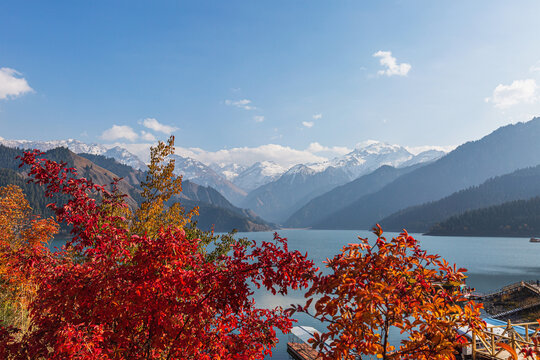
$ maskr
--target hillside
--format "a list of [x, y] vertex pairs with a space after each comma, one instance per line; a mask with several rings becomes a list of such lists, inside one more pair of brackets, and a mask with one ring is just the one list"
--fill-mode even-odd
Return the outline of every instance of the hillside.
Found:
[[99, 166], [108, 170], [127, 181], [130, 185], [135, 186], [139, 186], [141, 182], [145, 180], [146, 176], [146, 173], [142, 171], [121, 163], [113, 158], [102, 155], [98, 155], [85, 153], [79, 153], [78, 155], [87, 159]]
[[245, 191], [239, 188], [228, 180], [223, 176], [219, 174], [211, 168], [201, 162], [191, 158], [183, 157], [175, 154], [170, 157], [175, 160], [175, 175], [182, 175], [184, 180], [189, 180], [204, 186], [209, 186], [217, 190], [228, 200], [236, 205], [241, 203], [247, 194]]
[[[43, 156], [48, 159], [58, 162], [64, 161], [68, 167], [72, 167], [76, 168], [79, 175], [93, 180], [95, 183], [103, 185], [110, 185], [115, 179], [120, 177], [112, 172], [99, 166], [91, 161], [76, 154], [65, 148], [56, 148], [46, 152]], [[13, 170], [25, 179], [24, 173], [27, 168], [19, 168], [20, 161], [16, 157], [22, 155], [23, 151], [19, 149], [10, 148], [0, 145], [0, 168]], [[118, 185], [121, 192], [127, 195], [126, 200], [127, 204], [132, 208], [136, 208], [139, 195], [135, 187], [125, 180], [121, 180]], [[7, 178], [13, 179], [13, 174], [10, 174]], [[46, 209], [41, 209], [37, 211], [41, 213]]]
[[540, 118], [536, 118], [528, 122], [505, 126], [500, 128], [479, 140], [465, 143], [439, 160], [413, 171], [398, 178], [377, 192], [362, 197], [355, 202], [335, 212], [317, 223], [312, 227], [323, 229], [368, 229], [382, 219], [399, 210], [431, 201], [438, 200], [455, 192], [473, 186], [478, 185], [490, 178], [512, 172], [518, 169], [538, 165], [540, 150]]
[[[272, 226], [248, 210], [238, 208], [233, 205], [214, 189], [198, 185], [192, 182], [184, 181], [183, 186], [184, 191], [176, 200], [182, 202], [186, 209], [190, 209], [198, 205], [200, 209], [199, 223], [202, 230], [210, 230], [213, 224], [215, 231], [226, 232], [235, 228], [240, 231], [256, 231], [271, 230]], [[108, 185], [116, 178], [124, 177], [119, 183], [119, 190], [127, 195], [126, 201], [132, 210], [143, 200], [140, 196], [140, 182], [146, 178], [146, 174], [140, 171], [119, 163], [113, 159], [98, 155], [83, 154], [77, 155], [65, 148], [56, 148], [46, 152], [44, 156], [52, 160], [66, 162], [67, 166], [76, 168], [80, 176], [86, 177], [98, 184]], [[7, 147], [0, 145], [0, 186], [15, 184], [22, 187], [36, 213], [48, 216], [52, 215], [45, 205], [52, 201], [44, 197], [43, 190], [35, 185], [26, 183], [27, 178], [24, 173], [25, 169], [18, 168], [19, 162], [15, 157], [22, 154], [22, 150]]]
[[[275, 226], [269, 224], [254, 213], [247, 209], [242, 209], [235, 206], [216, 190], [209, 186], [203, 186], [189, 180], [184, 180], [182, 183], [182, 192], [172, 201], [180, 201], [186, 209], [190, 209], [198, 205], [200, 214], [197, 218], [199, 225], [202, 229], [209, 230], [214, 223], [216, 231], [228, 231], [235, 228], [241, 231], [261, 231], [270, 230]], [[89, 159], [122, 177], [132, 184], [139, 190], [140, 183], [146, 179], [146, 173], [122, 164], [111, 158], [107, 158], [101, 155], [78, 154]]]
[[500, 204], [515, 200], [525, 200], [540, 195], [540, 166], [518, 170], [510, 174], [504, 175], [490, 179], [478, 186], [471, 187], [453, 194], [440, 200], [404, 209], [389, 216], [380, 221], [381, 226], [388, 231], [399, 231], [403, 229], [413, 232], [426, 232], [434, 225], [450, 217], [467, 211]]
[[398, 167], [405, 163], [412, 164], [429, 161], [441, 156], [442, 152], [426, 152], [416, 157], [399, 145], [392, 145], [377, 141], [371, 140], [358, 144], [354, 150], [349, 153], [330, 160], [317, 163], [299, 164], [292, 167], [277, 179], [250, 192], [241, 205], [254, 210], [265, 218], [278, 222], [286, 222], [289, 217], [313, 199], [341, 185], [345, 184], [373, 171], [384, 165]]
[[423, 165], [423, 164], [402, 168], [397, 168], [385, 165], [372, 172], [344, 185], [339, 186], [328, 192], [315, 198], [293, 214], [289, 218], [285, 223], [285, 227], [309, 227], [330, 214], [350, 204], [365, 195], [379, 190], [386, 185], [403, 175]]
[[482, 236], [535, 237], [540, 235], [540, 197], [536, 197], [532, 199], [512, 201], [500, 205], [469, 211], [457, 216], [454, 216], [434, 226], [427, 234], [432, 235], [465, 236]]
[[[68, 167], [74, 167], [80, 177], [84, 177], [90, 179], [96, 184], [105, 185], [111, 190], [110, 184], [114, 182], [114, 179], [122, 177], [120, 175], [116, 174], [111, 171], [100, 166], [88, 159], [78, 155], [65, 148], [61, 147], [50, 150], [45, 153], [44, 157], [57, 162], [66, 162]], [[122, 193], [127, 195], [125, 201], [132, 210], [137, 207], [140, 198], [138, 189], [125, 178], [118, 182], [118, 188]]]
[[304, 205], [310, 200], [319, 195], [324, 193], [341, 184], [345, 183], [348, 179], [342, 171], [333, 167], [329, 167], [322, 172], [315, 173], [306, 168], [300, 171], [288, 172], [283, 175], [277, 180], [264, 185], [250, 192], [241, 206], [252, 209], [263, 217], [275, 222], [283, 222], [294, 212]]

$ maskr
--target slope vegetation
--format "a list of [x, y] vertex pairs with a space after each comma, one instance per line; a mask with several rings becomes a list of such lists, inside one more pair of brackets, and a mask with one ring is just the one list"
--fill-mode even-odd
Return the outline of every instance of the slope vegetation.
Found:
[[538, 165], [540, 150], [540, 118], [536, 118], [528, 122], [505, 126], [477, 141], [469, 142], [459, 147], [439, 160], [413, 171], [398, 178], [377, 192], [362, 197], [353, 203], [337, 211], [312, 226], [323, 229], [368, 229], [375, 223], [395, 212], [404, 208], [440, 199], [455, 192], [481, 183], [492, 177], [509, 173], [518, 169]]
[[403, 168], [396, 168], [386, 165], [382, 166], [373, 172], [346, 184], [338, 187], [312, 200], [289, 217], [285, 224], [288, 227], [309, 227], [311, 226], [330, 214], [354, 202], [363, 196], [379, 190], [399, 177], [421, 166], [421, 164]]
[[521, 169], [509, 174], [490, 179], [480, 185], [463, 190], [437, 201], [404, 209], [385, 218], [380, 223], [384, 229], [392, 231], [399, 231], [404, 228], [412, 232], [426, 232], [437, 223], [450, 217], [467, 211], [500, 204], [515, 200], [525, 200], [540, 195], [540, 165], [532, 168]]
[[428, 235], [478, 236], [516, 236], [531, 237], [540, 235], [540, 197], [536, 197], [532, 199], [512, 201], [500, 205], [469, 211], [457, 216], [454, 216], [434, 226], [428, 233]]
[[[182, 202], [187, 210], [199, 205], [199, 214], [197, 218], [201, 229], [206, 230], [214, 229], [219, 232], [226, 232], [235, 228], [240, 231], [256, 231], [271, 230], [274, 226], [269, 224], [248, 210], [238, 208], [233, 205], [218, 192], [210, 187], [201, 186], [189, 181], [183, 181], [183, 193], [175, 200]], [[126, 195], [126, 201], [131, 208], [136, 208], [142, 199], [140, 195], [140, 182], [146, 178], [146, 174], [140, 171], [119, 163], [113, 159], [98, 155], [83, 154], [77, 155], [65, 148], [56, 148], [46, 152], [44, 157], [59, 162], [66, 162], [67, 166], [76, 168], [79, 175], [90, 179], [98, 184], [107, 185], [118, 178], [122, 178], [119, 183], [119, 190]], [[22, 150], [7, 147], [0, 145], [0, 186], [15, 184], [22, 187], [36, 213], [51, 217], [52, 213], [45, 206], [53, 200], [45, 198], [43, 190], [34, 184], [27, 184], [27, 178], [25, 174], [25, 168], [19, 168], [19, 160], [15, 157], [22, 154]]]

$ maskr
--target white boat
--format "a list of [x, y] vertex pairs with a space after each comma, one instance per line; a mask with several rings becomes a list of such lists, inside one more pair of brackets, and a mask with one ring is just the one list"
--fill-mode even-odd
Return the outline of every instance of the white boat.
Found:
[[536, 244], [536, 242], [540, 243], [540, 238], [531, 237], [530, 240], [530, 242], [535, 242]]

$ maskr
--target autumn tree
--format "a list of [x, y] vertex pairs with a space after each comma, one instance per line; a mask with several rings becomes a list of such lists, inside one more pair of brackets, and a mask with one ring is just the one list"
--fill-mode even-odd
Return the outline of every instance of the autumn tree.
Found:
[[[455, 348], [460, 342], [459, 328], [477, 330], [485, 326], [480, 317], [480, 305], [466, 300], [457, 285], [464, 283], [466, 269], [458, 269], [436, 255], [431, 255], [422, 250], [416, 240], [405, 232], [389, 241], [382, 234], [382, 230], [378, 225], [374, 230], [378, 240], [370, 243], [366, 238], [359, 238], [359, 243], [344, 247], [341, 253], [326, 262], [331, 274], [317, 276], [307, 295], [307, 305], [293, 307], [291, 311], [305, 312], [329, 324], [327, 331], [314, 337], [313, 346], [321, 351], [323, 359], [361, 359], [373, 356], [384, 359], [454, 359]], [[399, 346], [392, 345], [389, 340], [392, 330], [405, 337]], [[310, 310], [310, 304], [314, 301], [314, 310]]]
[[[276, 330], [287, 331], [292, 327], [292, 318], [282, 308], [258, 309], [253, 299], [253, 288], [261, 287], [273, 293], [286, 294], [289, 290], [307, 286], [316, 269], [304, 254], [288, 249], [286, 240], [276, 235], [273, 241], [245, 246], [238, 241], [230, 244], [228, 250], [211, 259], [201, 250], [201, 238], [186, 235], [185, 221], [174, 221], [175, 216], [165, 205], [168, 185], [158, 189], [146, 198], [157, 200], [146, 208], [149, 214], [138, 212], [134, 222], [123, 214], [126, 205], [113, 193], [87, 179], [77, 177], [76, 171], [55, 162], [39, 158], [40, 152], [26, 152], [21, 161], [31, 167], [30, 174], [34, 182], [45, 187], [47, 196], [60, 193], [70, 198], [64, 205], [51, 205], [59, 221], [68, 223], [72, 229], [72, 237], [60, 251], [53, 253], [47, 252], [17, 259], [19, 266], [32, 274], [37, 284], [36, 296], [30, 307], [32, 318], [32, 329], [21, 336], [18, 328], [4, 328], [0, 330], [0, 358], [33, 359], [262, 359], [276, 343]], [[144, 221], [152, 221], [147, 228]]]
[[[197, 223], [192, 218], [198, 215], [198, 207], [186, 211], [178, 197], [182, 191], [182, 176], [175, 175], [175, 161], [171, 156], [175, 151], [174, 143], [175, 137], [171, 136], [166, 143], [160, 142], [155, 146], [151, 147], [150, 152], [151, 158], [145, 181], [141, 183], [141, 196], [143, 200], [139, 208], [134, 212], [130, 225], [131, 234], [150, 237], [156, 237], [160, 229], [172, 226], [185, 228], [186, 237], [199, 240], [199, 251], [210, 261], [216, 261], [217, 257], [228, 252], [235, 243], [245, 246], [251, 244], [244, 239], [238, 239], [234, 238], [235, 230], [227, 234], [216, 235], [211, 231], [203, 231], [197, 227]], [[213, 250], [208, 250], [210, 245]]]
[[198, 215], [198, 209], [194, 208], [187, 213], [179, 201], [171, 202], [174, 196], [179, 195], [182, 191], [182, 177], [174, 175], [175, 165], [175, 160], [170, 158], [170, 155], [174, 154], [175, 149], [174, 144], [174, 136], [171, 136], [166, 143], [160, 142], [155, 146], [150, 148], [151, 154], [151, 160], [148, 167], [146, 180], [141, 183], [142, 190], [141, 194], [143, 201], [139, 208], [135, 211], [131, 227], [132, 233], [149, 237], [156, 237], [160, 229], [174, 224], [177, 227], [183, 227], [190, 222], [193, 215]]
[[27, 308], [34, 298], [37, 285], [31, 272], [24, 271], [18, 265], [17, 259], [28, 257], [47, 251], [47, 243], [51, 240], [53, 235], [57, 232], [58, 226], [52, 219], [41, 219], [32, 214], [32, 210], [21, 189], [13, 184], [0, 188], [0, 301], [1, 311], [0, 320], [8, 325], [19, 328], [25, 334], [31, 326], [31, 319]]

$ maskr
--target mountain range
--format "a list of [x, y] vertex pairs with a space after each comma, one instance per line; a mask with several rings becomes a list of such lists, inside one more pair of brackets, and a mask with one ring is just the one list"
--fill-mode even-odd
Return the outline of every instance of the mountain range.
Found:
[[432, 151], [415, 156], [399, 145], [392, 145], [376, 141], [369, 141], [360, 144], [351, 152], [343, 156], [325, 162], [295, 165], [277, 179], [250, 192], [242, 203], [242, 207], [250, 208], [263, 217], [275, 222], [284, 223], [295, 212], [305, 205], [311, 200], [339, 186], [356, 179], [361, 176], [369, 173], [384, 165], [396, 167], [406, 164], [410, 166], [417, 163], [426, 163], [442, 156], [444, 152]]
[[390, 231], [400, 231], [404, 228], [412, 232], [428, 232], [437, 224], [449, 218], [469, 211], [501, 204], [517, 200], [527, 200], [540, 195], [540, 165], [517, 170], [512, 173], [491, 178], [480, 185], [461, 190], [439, 200], [403, 209], [381, 220], [380, 223], [383, 228]]
[[[198, 221], [199, 227], [204, 230], [214, 229], [219, 232], [227, 232], [235, 228], [240, 231], [255, 231], [270, 230], [276, 226], [266, 222], [247, 209], [241, 209], [233, 205], [213, 188], [201, 186], [187, 180], [182, 182], [183, 193], [172, 201], [180, 201], [187, 210], [199, 206], [199, 216], [194, 219]], [[89, 154], [76, 154], [64, 147], [47, 150], [43, 156], [51, 160], [66, 162], [68, 167], [75, 167], [79, 175], [90, 179], [98, 184], [108, 185], [116, 178], [122, 178], [118, 185], [120, 191], [126, 195], [126, 202], [132, 210], [141, 203], [140, 188], [141, 182], [146, 179], [146, 174], [142, 171], [120, 163], [103, 155]], [[11, 148], [0, 145], [0, 186], [15, 184], [21, 186], [29, 199], [31, 205], [37, 213], [51, 215], [46, 209], [46, 205], [50, 200], [45, 199], [42, 189], [26, 182], [25, 168], [19, 169], [19, 161], [15, 158], [23, 153], [21, 149]]]
[[[401, 146], [371, 140], [358, 144], [354, 150], [344, 155], [323, 162], [300, 164], [287, 168], [270, 161], [261, 161], [246, 165], [231, 163], [205, 164], [192, 158], [176, 155], [170, 156], [176, 163], [176, 173], [183, 176], [185, 193], [178, 200], [190, 206], [197, 205], [213, 216], [205, 217], [201, 214], [199, 221], [209, 226], [217, 220], [237, 224], [244, 229], [261, 230], [276, 226], [266, 220], [288, 227], [326, 229], [369, 229], [378, 221], [388, 230], [400, 230], [404, 228], [414, 232], [432, 232], [452, 217], [517, 200], [527, 200], [540, 195], [540, 124], [540, 117], [530, 121], [504, 126], [478, 140], [465, 143], [449, 153], [433, 150], [414, 155]], [[47, 150], [60, 146], [67, 147], [72, 151], [67, 156], [77, 163], [79, 172], [102, 182], [115, 175], [123, 177], [126, 183], [123, 189], [129, 196], [130, 205], [137, 204], [138, 189], [144, 178], [145, 163], [124, 148], [86, 143], [71, 139], [55, 141], [0, 140], [0, 144], [13, 147]]]
[[287, 227], [298, 228], [309, 227], [314, 223], [321, 220], [329, 214], [349, 205], [363, 196], [379, 190], [396, 179], [422, 165], [418, 164], [401, 168], [396, 168], [388, 165], [384, 165], [372, 172], [345, 184], [337, 187], [313, 199], [290, 216], [283, 224]]
[[330, 214], [323, 219], [311, 224], [312, 227], [322, 229], [368, 229], [377, 222], [397, 211], [416, 205], [440, 199], [460, 190], [480, 184], [492, 177], [510, 173], [515, 170], [538, 165], [540, 161], [540, 118], [535, 118], [528, 122], [504, 126], [479, 140], [466, 143], [460, 146], [440, 159], [401, 176], [377, 191], [363, 196], [354, 202], [343, 208]]
[[[351, 153], [324, 162], [307, 164], [298, 164], [289, 169], [270, 161], [260, 161], [247, 166], [232, 163], [216, 164], [205, 164], [195, 159], [178, 155], [171, 156], [176, 162], [176, 174], [201, 185], [212, 187], [217, 190], [236, 206], [248, 207], [274, 218], [282, 220], [286, 219], [285, 215], [273, 216], [276, 212], [281, 211], [281, 207], [272, 210], [270, 205], [259, 206], [262, 204], [269, 204], [273, 200], [259, 194], [265, 192], [265, 189], [257, 190], [268, 184], [279, 182], [275, 185], [270, 185], [270, 188], [280, 187], [283, 183], [290, 187], [285, 193], [296, 193], [298, 186], [305, 187], [306, 183], [311, 184], [301, 196], [293, 195], [293, 204], [302, 198], [304, 202], [336, 186], [348, 182], [385, 164], [407, 166], [416, 163], [427, 162], [443, 155], [441, 151], [431, 150], [414, 156], [403, 147], [370, 140], [359, 144]], [[59, 147], [65, 147], [78, 154], [103, 155], [138, 170], [146, 170], [146, 164], [123, 147], [99, 144], [87, 144], [75, 139], [46, 141], [14, 140], [0, 139], [0, 145], [24, 149], [30, 148], [46, 151]], [[300, 177], [291, 181], [291, 177]], [[277, 201], [281, 201], [278, 195]]]

